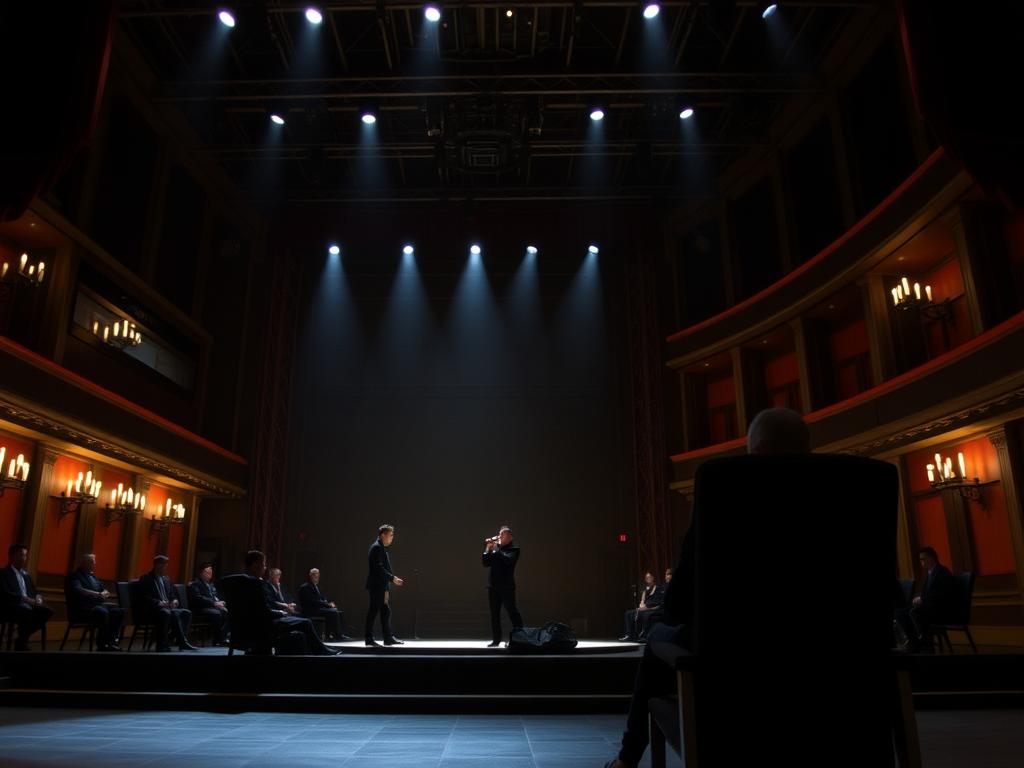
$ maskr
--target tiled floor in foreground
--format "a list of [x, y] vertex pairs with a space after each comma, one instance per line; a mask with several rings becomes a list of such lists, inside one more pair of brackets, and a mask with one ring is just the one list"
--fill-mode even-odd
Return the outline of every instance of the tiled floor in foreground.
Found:
[[[589, 716], [319, 715], [280, 713], [215, 714], [170, 712], [120, 712], [84, 710], [0, 709], [0, 764], [7, 767], [61, 765], [89, 768], [96, 766], [138, 766], [178, 768], [240, 768], [244, 766], [300, 766], [370, 768], [597, 768], [615, 754], [624, 718], [617, 716]], [[950, 768], [969, 765], [973, 768], [1019, 768], [1024, 748], [1024, 711], [923, 712], [918, 715], [926, 768]]]

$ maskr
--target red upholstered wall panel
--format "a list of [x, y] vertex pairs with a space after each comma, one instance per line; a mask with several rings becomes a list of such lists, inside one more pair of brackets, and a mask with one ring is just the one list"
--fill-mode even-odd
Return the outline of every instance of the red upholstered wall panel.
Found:
[[707, 404], [708, 408], [714, 408], [736, 403], [736, 397], [735, 386], [733, 377], [731, 375], [723, 378], [712, 379], [707, 382]]
[[918, 536], [918, 546], [930, 546], [935, 549], [941, 562], [948, 565], [952, 559], [942, 498], [938, 494], [915, 499], [912, 503], [912, 511]]
[[[17, 534], [21, 517], [24, 513], [23, 506], [24, 492], [8, 489], [0, 500], [0, 558], [5, 558], [8, 547], [13, 543]], [[22, 454], [29, 463], [33, 463], [33, 444], [25, 440], [6, 435], [0, 435], [0, 445], [7, 448], [5, 463], [9, 464], [10, 459]], [[39, 467], [32, 467], [30, 471], [35, 472], [39, 471]], [[6, 466], [1, 470], [6, 473]]]
[[168, 575], [177, 583], [183, 582], [184, 576], [184, 541], [185, 525], [174, 525], [169, 529], [168, 536], [168, 544], [166, 553], [170, 559], [168, 570]]
[[[58, 513], [60, 508], [60, 500], [50, 499], [47, 506], [38, 564], [38, 572], [63, 576], [70, 570], [76, 530], [79, 515], [76, 511], [61, 518]], [[47, 491], [57, 494], [66, 489], [68, 480], [76, 480], [79, 473], [85, 473], [89, 467], [82, 462], [66, 456], [58, 456], [54, 465], [54, 474], [55, 486]]]
[[766, 387], [771, 390], [790, 384], [799, 380], [799, 368], [795, 352], [791, 352], [769, 359], [765, 362], [764, 369]]
[[[1015, 573], [1015, 561], [1010, 536], [1008, 511], [1001, 485], [997, 483], [986, 488], [985, 508], [978, 502], [970, 502], [968, 513], [968, 522], [973, 545], [974, 567], [979, 576]], [[968, 477], [977, 477], [983, 481], [1000, 480], [1000, 473], [997, 450], [985, 436], [956, 445], [952, 450], [964, 453]]]
[[[138, 568], [139, 574], [149, 571], [152, 567], [152, 560], [158, 554], [167, 554], [156, 550], [161, 536], [155, 532], [151, 535], [148, 521], [144, 526], [144, 530], [142, 535], [138, 559]], [[147, 495], [147, 509], [145, 517], [148, 519], [162, 514], [165, 502], [168, 497], [169, 490], [161, 485], [152, 484]]]
[[103, 509], [110, 501], [110, 491], [115, 490], [120, 482], [126, 489], [131, 486], [131, 477], [128, 473], [117, 470], [105, 470], [100, 477], [103, 484], [93, 541], [93, 551], [97, 559], [96, 573], [99, 578], [108, 581], [117, 580], [124, 526], [123, 521], [116, 521], [107, 526]]

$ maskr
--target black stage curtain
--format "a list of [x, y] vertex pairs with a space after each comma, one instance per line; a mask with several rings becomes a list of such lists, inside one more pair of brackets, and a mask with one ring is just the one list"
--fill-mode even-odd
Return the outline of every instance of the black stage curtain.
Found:
[[114, 25], [114, 0], [79, 0], [75, 2], [44, 0], [0, 3], [0, 70], [3, 74], [3, 124], [0, 135], [0, 222], [19, 218], [34, 197], [45, 194], [69, 166], [76, 153], [86, 144], [94, 128], [108, 69]]
[[967, 4], [934, 0], [898, 0], [900, 30], [918, 111], [948, 154], [960, 163], [983, 189], [1013, 209], [1024, 207], [1024, 124], [1020, 118], [1019, 96], [1024, 87], [1024, 4], [1013, 0], [989, 0]]

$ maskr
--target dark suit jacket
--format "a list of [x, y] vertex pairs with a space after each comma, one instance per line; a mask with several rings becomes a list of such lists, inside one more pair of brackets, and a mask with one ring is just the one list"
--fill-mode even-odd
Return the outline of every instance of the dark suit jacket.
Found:
[[654, 585], [649, 592], [645, 590], [647, 593], [646, 604], [649, 609], [661, 608], [663, 606], [666, 589], [666, 585]]
[[197, 610], [201, 610], [216, 609], [215, 602], [222, 601], [213, 582], [208, 583], [199, 578], [188, 584], [187, 592], [190, 607]]
[[520, 549], [513, 544], [500, 546], [489, 552], [482, 553], [482, 563], [484, 567], [489, 567], [488, 588], [509, 589], [515, 589], [514, 571], [520, 555]]
[[951, 571], [941, 564], [936, 564], [928, 574], [922, 587], [921, 602], [935, 618], [940, 618], [955, 611], [955, 583]]
[[300, 607], [302, 615], [315, 615], [321, 610], [330, 608], [330, 601], [324, 598], [318, 587], [310, 582], [301, 585], [298, 594]]
[[[13, 567], [7, 566], [0, 570], [0, 601], [4, 607], [12, 608], [20, 604], [22, 600], [19, 586]], [[37, 594], [33, 581], [27, 571], [22, 571], [27, 596], [34, 599]]]
[[133, 599], [133, 608], [136, 604], [136, 599], [142, 616], [148, 619], [152, 619], [153, 615], [157, 613], [161, 599], [159, 589], [157, 585], [158, 579], [162, 580], [166, 600], [173, 601], [178, 598], [172, 581], [167, 576], [157, 577], [154, 572], [150, 571], [140, 577], [137, 587], [137, 594]]
[[279, 603], [291, 603], [292, 601], [284, 591], [282, 586], [281, 594], [283, 598], [279, 596], [274, 585], [267, 580], [262, 580], [262, 584], [267, 606], [271, 611], [276, 611], [279, 615], [284, 611], [276, 605]]
[[366, 589], [388, 591], [391, 583], [395, 578], [392, 572], [389, 555], [387, 549], [379, 538], [371, 546], [368, 553], [368, 573], [366, 583]]
[[95, 575], [84, 572], [80, 569], [75, 569], [68, 577], [66, 595], [68, 602], [68, 611], [70, 616], [76, 617], [88, 612], [94, 607], [104, 604], [104, 598], [99, 595], [87, 594], [87, 592], [101, 592], [104, 588], [102, 583]]

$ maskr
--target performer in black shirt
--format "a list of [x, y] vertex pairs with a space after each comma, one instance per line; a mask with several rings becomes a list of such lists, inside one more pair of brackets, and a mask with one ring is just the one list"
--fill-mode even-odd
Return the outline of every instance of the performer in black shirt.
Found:
[[390, 592], [391, 585], [402, 586], [405, 581], [393, 574], [387, 548], [391, 546], [395, 535], [395, 530], [393, 526], [384, 523], [378, 530], [378, 536], [371, 546], [368, 553], [368, 574], [366, 584], [370, 602], [365, 625], [365, 645], [370, 646], [380, 645], [374, 640], [373, 629], [378, 612], [380, 615], [384, 644], [389, 646], [404, 644], [393, 633], [391, 625]]
[[485, 550], [482, 556], [482, 565], [490, 569], [488, 580], [488, 592], [491, 621], [492, 641], [487, 647], [496, 647], [500, 644], [502, 636], [501, 617], [501, 608], [503, 604], [515, 630], [523, 628], [523, 621], [516, 604], [514, 572], [520, 555], [520, 549], [514, 545], [512, 530], [507, 526], [503, 526], [496, 537], [485, 539]]

